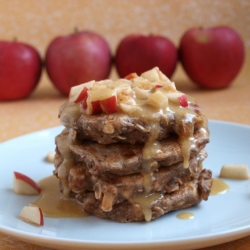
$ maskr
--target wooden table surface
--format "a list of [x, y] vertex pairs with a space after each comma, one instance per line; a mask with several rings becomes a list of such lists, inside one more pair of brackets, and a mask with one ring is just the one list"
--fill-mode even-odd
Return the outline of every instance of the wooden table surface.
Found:
[[[44, 129], [60, 125], [57, 116], [59, 107], [66, 101], [66, 97], [61, 96], [59, 92], [54, 88], [44, 72], [38, 87], [30, 97], [26, 99], [10, 102], [0, 102], [0, 143], [12, 138], [42, 129]], [[203, 112], [209, 119], [218, 120], [250, 125], [250, 73], [248, 69], [250, 69], [249, 59], [247, 60], [241, 72], [230, 87], [222, 90], [202, 90], [190, 82], [182, 71], [179, 66], [173, 79], [176, 83], [178, 89], [193, 96], [202, 108]], [[20, 241], [7, 235], [0, 233], [0, 250], [23, 249], [32, 249], [41, 250], [45, 248]], [[227, 249], [250, 249], [250, 236], [238, 240], [206, 249], [222, 250]], [[110, 78], [116, 78], [114, 71]]]

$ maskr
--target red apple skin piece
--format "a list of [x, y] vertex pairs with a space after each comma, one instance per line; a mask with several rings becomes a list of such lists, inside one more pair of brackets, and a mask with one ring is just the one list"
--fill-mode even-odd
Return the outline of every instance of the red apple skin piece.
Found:
[[123, 38], [118, 45], [115, 55], [115, 61], [116, 69], [120, 77], [125, 77], [131, 73], [131, 72], [135, 72], [139, 75], [146, 71], [151, 69], [157, 65], [163, 73], [170, 78], [174, 72], [177, 64], [178, 59], [178, 55], [177, 50], [174, 44], [166, 37], [156, 35], [152, 35], [146, 36], [138, 34], [132, 34]]
[[111, 69], [112, 61], [111, 52], [108, 44], [104, 38], [98, 34], [90, 31], [80, 31], [76, 33], [64, 36], [56, 37], [49, 45], [46, 52], [45, 59], [46, 69], [49, 77], [57, 89], [64, 95], [68, 95], [71, 87], [92, 80], [102, 80], [108, 78]]
[[116, 112], [117, 110], [117, 100], [116, 96], [112, 96], [108, 98], [100, 101], [100, 103], [102, 111], [106, 113], [107, 114], [111, 114]]
[[87, 99], [88, 95], [88, 88], [84, 87], [83, 89], [77, 98], [74, 102], [77, 103]]
[[28, 195], [36, 195], [40, 194], [41, 190], [40, 186], [32, 179], [26, 175], [23, 174], [18, 172], [14, 171], [14, 177], [13, 188], [15, 192], [15, 193], [19, 194]]
[[39, 82], [42, 70], [42, 61], [40, 56], [37, 50], [33, 46], [21, 42], [13, 41], [0, 41], [0, 90], [0, 101], [8, 101], [22, 99], [28, 97], [36, 87]]
[[97, 114], [102, 113], [102, 109], [100, 103], [100, 102], [98, 99], [97, 101], [93, 101], [91, 102], [92, 110], [92, 114]]
[[179, 97], [178, 98], [179, 102], [182, 107], [188, 107], [188, 102], [187, 98], [185, 94], [184, 94]]
[[180, 60], [185, 71], [192, 81], [198, 85], [205, 88], [216, 89], [228, 87], [232, 82], [239, 72], [244, 62], [244, 45], [240, 36], [236, 31], [229, 27], [223, 26], [218, 26], [205, 29], [201, 28], [193, 28], [186, 31], [181, 38], [179, 48], [179, 52]]

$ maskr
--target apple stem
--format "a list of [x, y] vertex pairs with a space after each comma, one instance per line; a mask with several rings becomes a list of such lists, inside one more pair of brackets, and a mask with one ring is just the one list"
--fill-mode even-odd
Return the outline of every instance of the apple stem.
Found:
[[17, 37], [15, 36], [14, 35], [13, 42], [17, 42]]
[[76, 27], [78, 26], [74, 27], [74, 32], [76, 35], [79, 31], [78, 27]]

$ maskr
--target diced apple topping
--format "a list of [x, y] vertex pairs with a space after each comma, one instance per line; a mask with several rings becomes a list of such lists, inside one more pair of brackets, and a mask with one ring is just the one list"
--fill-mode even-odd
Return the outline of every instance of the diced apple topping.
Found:
[[125, 79], [130, 80], [139, 76], [135, 73], [130, 73], [129, 75], [125, 76]]
[[168, 99], [166, 95], [164, 95], [161, 91], [157, 91], [153, 93], [154, 94], [149, 95], [147, 102], [150, 105], [160, 109], [161, 108], [167, 107], [168, 103]]
[[132, 105], [123, 103], [120, 103], [120, 107], [123, 112], [130, 115], [136, 115], [137, 113], [141, 113], [142, 111], [141, 107], [136, 105]]
[[118, 80], [114, 82], [113, 81], [113, 86], [110, 86], [110, 88], [115, 90], [117, 94], [121, 91], [129, 89], [131, 89], [131, 82], [127, 80], [123, 79], [120, 79]]
[[166, 109], [169, 103], [183, 107], [188, 107], [188, 101], [186, 95], [176, 90], [175, 84], [168, 79], [159, 69], [157, 66], [151, 70], [144, 72], [139, 77], [136, 73], [132, 73], [125, 77], [125, 79], [121, 79], [114, 81], [110, 79], [96, 82], [92, 81], [72, 88], [70, 94], [70, 99], [74, 106], [80, 103], [81, 111], [91, 115], [102, 113], [111, 114], [120, 110], [126, 113], [139, 112], [138, 110], [142, 110], [142, 105], [150, 105], [153, 107], [160, 109]]
[[28, 206], [24, 206], [19, 216], [19, 218], [27, 222], [35, 225], [42, 226], [44, 225], [44, 217], [41, 208], [36, 205], [37, 204], [32, 203]]
[[152, 69], [141, 74], [141, 77], [145, 78], [146, 79], [147, 79], [152, 82], [159, 81], [160, 79], [158, 71], [158, 68], [156, 67]]
[[134, 92], [130, 89], [132, 88], [126, 88], [128, 89], [124, 89], [117, 93], [117, 98], [119, 102], [120, 105], [122, 103], [132, 105], [136, 105], [136, 103], [134, 99]]
[[74, 102], [76, 103], [86, 100], [88, 96], [88, 88], [84, 86], [79, 95]]
[[134, 92], [135, 92], [136, 98], [140, 99], [141, 100], [146, 100], [148, 97], [150, 93], [148, 90], [145, 90], [140, 88], [136, 86], [137, 87], [133, 88]]
[[100, 99], [100, 104], [102, 111], [106, 113], [107, 114], [111, 114], [116, 112], [117, 110], [117, 99], [116, 95], [113, 95], [105, 99], [101, 100]]
[[87, 108], [86, 113], [89, 114], [97, 114], [101, 112], [106, 112], [104, 113], [110, 114], [116, 112], [117, 108], [117, 101], [116, 92], [113, 90], [108, 88], [104, 91], [101, 89], [92, 89], [88, 91]]
[[154, 89], [154, 84], [148, 80], [141, 77], [136, 77], [138, 78], [134, 79], [131, 85], [132, 90], [133, 89], [136, 87], [137, 87], [143, 90], [147, 90], [150, 91]]
[[186, 95], [180, 92], [176, 91], [175, 92], [171, 92], [167, 93], [167, 95], [170, 103], [171, 102], [175, 104], [177, 104], [183, 107], [187, 107], [188, 105], [188, 101]]
[[187, 107], [188, 105], [188, 103], [187, 96], [184, 94], [179, 97], [178, 98], [179, 102], [182, 107]]
[[75, 103], [79, 101], [75, 101], [78, 99], [81, 94], [82, 90], [85, 88], [89, 89], [92, 88], [92, 87], [95, 82], [94, 80], [89, 82], [88, 82], [72, 87], [69, 94], [69, 102], [75, 102]]
[[40, 194], [41, 190], [40, 187], [34, 180], [27, 176], [23, 174], [18, 172], [14, 172], [13, 185], [13, 189], [15, 193], [23, 195], [36, 195]]

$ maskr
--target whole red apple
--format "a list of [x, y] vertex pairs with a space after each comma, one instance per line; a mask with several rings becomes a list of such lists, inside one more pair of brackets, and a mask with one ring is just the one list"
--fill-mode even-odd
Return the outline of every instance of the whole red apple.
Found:
[[224, 88], [230, 85], [239, 72], [244, 62], [244, 45], [242, 40], [238, 33], [230, 27], [222, 26], [207, 28], [193, 28], [186, 31], [180, 40], [179, 51], [180, 60], [184, 69], [193, 82], [203, 87], [216, 89], [220, 88]]
[[68, 35], [55, 38], [49, 45], [46, 53], [45, 60], [47, 72], [52, 82], [61, 93], [68, 95], [71, 87], [92, 80], [100, 80], [108, 78], [111, 68], [112, 60], [110, 49], [108, 44], [102, 36], [90, 31], [81, 31]]
[[124, 77], [129, 74], [134, 72], [139, 75], [144, 72], [151, 69], [157, 65], [161, 71], [170, 78], [174, 72], [178, 59], [178, 55], [177, 50], [174, 44], [167, 38], [162, 36], [156, 35], [151, 35], [147, 36], [138, 34], [131, 34], [122, 39], [117, 48], [115, 56], [115, 63], [117, 71], [120, 77]]
[[36, 49], [32, 46], [21, 42], [15, 41], [0, 41], [0, 101], [6, 101], [15, 100], [25, 98], [34, 90], [38, 83], [41, 75], [42, 69], [42, 65], [41, 58], [39, 54]]

